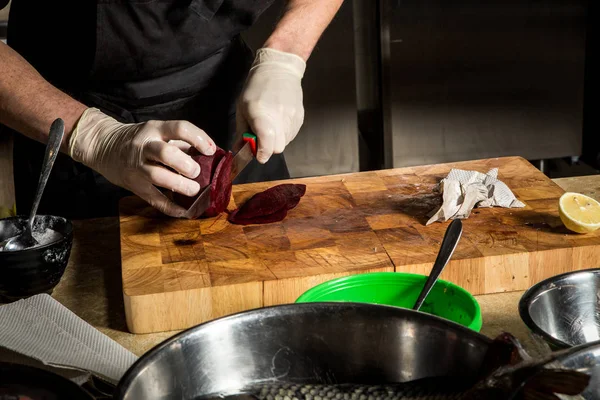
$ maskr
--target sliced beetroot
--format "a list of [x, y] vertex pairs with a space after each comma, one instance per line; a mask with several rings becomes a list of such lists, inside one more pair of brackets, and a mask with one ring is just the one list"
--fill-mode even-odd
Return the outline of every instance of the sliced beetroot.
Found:
[[240, 207], [230, 213], [227, 220], [231, 223], [243, 225], [271, 223], [283, 220], [287, 215], [288, 211], [297, 206], [300, 200], [304, 195], [306, 190], [306, 185], [302, 184], [280, 184], [260, 193], [255, 194]]
[[215, 216], [226, 210], [231, 197], [232, 187], [232, 182], [230, 178], [233, 158], [233, 154], [229, 151], [221, 160], [217, 166], [214, 173], [211, 184], [210, 204], [202, 216], [211, 217]]
[[261, 224], [265, 224], [277, 222], [282, 221], [287, 215], [288, 209], [284, 208], [272, 214], [246, 219], [240, 218], [237, 215], [236, 211], [229, 214], [228, 221], [231, 223], [240, 225]]
[[[297, 206], [301, 198], [305, 194], [306, 186], [302, 184], [282, 184], [273, 187], [261, 193], [256, 194], [241, 207], [231, 212], [228, 218], [229, 222], [242, 225], [271, 223], [283, 220], [286, 216], [288, 211]], [[213, 217], [226, 210], [230, 200], [232, 191], [232, 183], [230, 177], [233, 160], [233, 154], [218, 147], [214, 155], [210, 156], [203, 155], [192, 148], [189, 154], [201, 166], [201, 172], [195, 180], [201, 187], [200, 192], [210, 185], [210, 198], [209, 205], [202, 215], [196, 215], [192, 218], [207, 217]], [[186, 208], [192, 205], [198, 196], [190, 197], [175, 193], [173, 197], [176, 203]]]
[[[188, 153], [200, 166], [201, 172], [194, 180], [200, 184], [200, 194], [207, 186], [211, 185], [210, 204], [206, 211], [201, 215], [193, 216], [196, 218], [203, 216], [209, 217], [217, 215], [225, 210], [229, 202], [231, 194], [231, 188], [230, 173], [233, 156], [231, 152], [218, 148], [212, 156], [207, 156], [200, 153], [193, 147]], [[192, 205], [199, 195], [191, 197], [183, 195], [178, 193], [174, 193], [173, 198], [176, 203], [187, 209]]]
[[220, 148], [217, 148], [214, 155], [210, 156], [206, 156], [200, 153], [196, 149], [191, 155], [193, 160], [200, 164], [201, 170], [200, 174], [195, 180], [203, 188], [210, 184], [215, 173], [218, 165], [223, 158], [227, 153], [227, 152]]

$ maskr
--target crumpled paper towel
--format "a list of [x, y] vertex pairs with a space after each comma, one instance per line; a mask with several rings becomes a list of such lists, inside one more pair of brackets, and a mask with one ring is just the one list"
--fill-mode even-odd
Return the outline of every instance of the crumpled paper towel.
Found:
[[137, 360], [137, 356], [97, 330], [47, 294], [41, 294], [0, 306], [0, 349], [0, 359], [9, 362], [19, 362], [34, 366], [39, 363], [47, 369], [60, 374], [80, 385], [92, 374], [113, 384], [117, 383], [131, 365]]
[[477, 171], [467, 171], [453, 168], [446, 177], [440, 181], [440, 189], [443, 195], [443, 201], [441, 207], [429, 214], [430, 218], [426, 225], [439, 221], [443, 222], [452, 219], [465, 219], [469, 217], [473, 208], [477, 207], [481, 208], [488, 207], [521, 208], [526, 205], [517, 199], [507, 185], [498, 179], [498, 168], [493, 168], [485, 174]]

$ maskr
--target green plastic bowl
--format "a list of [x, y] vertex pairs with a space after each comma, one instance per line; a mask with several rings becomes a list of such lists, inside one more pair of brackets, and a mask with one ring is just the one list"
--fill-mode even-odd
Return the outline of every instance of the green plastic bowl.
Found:
[[[306, 291], [297, 299], [295, 303], [318, 302], [352, 302], [380, 304], [412, 309], [417, 298], [425, 283], [427, 276], [418, 274], [391, 272], [376, 272], [353, 275], [330, 280], [316, 286]], [[420, 308], [421, 312], [427, 313], [456, 322], [479, 333], [482, 325], [482, 319], [480, 307], [476, 299], [464, 289], [450, 282], [438, 279]]]

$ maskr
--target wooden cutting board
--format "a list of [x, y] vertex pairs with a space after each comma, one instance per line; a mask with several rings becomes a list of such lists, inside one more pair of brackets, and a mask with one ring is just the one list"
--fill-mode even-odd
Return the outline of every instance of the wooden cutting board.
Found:
[[[441, 196], [436, 189], [438, 183], [453, 168], [486, 172], [492, 168], [499, 168], [499, 177], [527, 207], [518, 209], [490, 208], [476, 209], [463, 223], [463, 235], [451, 261], [441, 276], [475, 294], [522, 290], [549, 276], [573, 270], [597, 267], [600, 259], [600, 233], [583, 235], [568, 233], [558, 217], [558, 199], [564, 191], [523, 158], [509, 157], [466, 162], [395, 169], [292, 180], [307, 185], [306, 195], [284, 221], [265, 225], [243, 226], [228, 224], [226, 215], [202, 220], [179, 220], [164, 216], [136, 197], [124, 198], [120, 205], [120, 233], [123, 291], [128, 327], [133, 334], [183, 329], [214, 318], [258, 307], [294, 302], [301, 293], [319, 283], [345, 275], [375, 271], [393, 271], [429, 274], [448, 223], [435, 223], [426, 227], [427, 214], [441, 204]], [[251, 196], [281, 182], [234, 185], [230, 210]]]

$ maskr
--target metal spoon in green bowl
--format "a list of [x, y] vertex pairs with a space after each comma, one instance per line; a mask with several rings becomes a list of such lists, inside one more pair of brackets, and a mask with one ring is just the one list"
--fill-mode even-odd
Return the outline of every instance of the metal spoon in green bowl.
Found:
[[445, 234], [439, 251], [431, 272], [412, 310], [418, 311], [421, 307], [424, 301], [450, 259], [460, 239], [462, 232], [462, 223], [460, 219], [456, 219], [451, 222], [448, 227]]

